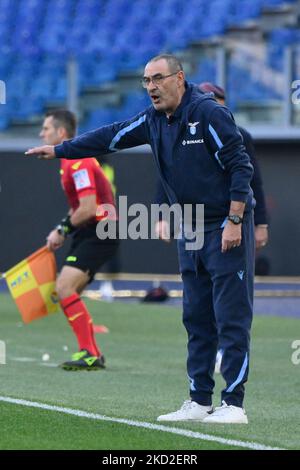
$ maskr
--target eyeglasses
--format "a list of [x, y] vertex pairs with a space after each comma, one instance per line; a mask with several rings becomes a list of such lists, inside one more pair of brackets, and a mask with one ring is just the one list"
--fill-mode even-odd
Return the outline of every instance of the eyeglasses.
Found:
[[151, 82], [155, 85], [160, 85], [164, 79], [165, 79], [172, 76], [177, 74], [179, 71], [166, 75], [157, 74], [151, 77], [144, 77], [141, 79], [141, 83], [144, 88], [148, 88], [147, 87]]

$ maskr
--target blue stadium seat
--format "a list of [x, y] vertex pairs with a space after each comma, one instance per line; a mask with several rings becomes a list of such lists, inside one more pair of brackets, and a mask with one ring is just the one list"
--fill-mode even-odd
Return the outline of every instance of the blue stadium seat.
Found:
[[206, 58], [204, 58], [199, 62], [198, 67], [196, 71], [193, 75], [189, 76], [189, 80], [197, 84], [201, 83], [206, 81], [214, 83], [216, 82], [216, 64], [215, 60]]
[[268, 47], [268, 64], [273, 68], [278, 71], [282, 71], [284, 66], [284, 51], [285, 47], [291, 45], [298, 44], [300, 39], [300, 31], [296, 29], [280, 28], [272, 31], [269, 36]]
[[[20, 118], [41, 112], [50, 101], [64, 103], [67, 95], [66, 76], [66, 62], [69, 56], [77, 58], [79, 63], [79, 85], [81, 90], [115, 80], [122, 71], [140, 70], [152, 56], [164, 51], [169, 52], [184, 49], [193, 41], [204, 39], [208, 40], [215, 35], [223, 35], [231, 24], [240, 24], [258, 18], [265, 7], [296, 3], [296, 0], [204, 0], [150, 0], [39, 0], [0, 0], [0, 79], [7, 81], [12, 102], [8, 105], [6, 115], [2, 114], [0, 127], [8, 126], [12, 111]], [[286, 45], [300, 43], [300, 31], [290, 28], [278, 28], [269, 35], [267, 50], [267, 66], [280, 73], [283, 67], [283, 50]], [[245, 71], [236, 64], [230, 73], [233, 102], [237, 104], [239, 99], [257, 99], [263, 96], [268, 98], [276, 96], [270, 90], [245, 76]], [[109, 117], [115, 119], [127, 117], [129, 112], [136, 110], [146, 103], [145, 95], [129, 95], [119, 110], [115, 108]], [[216, 80], [216, 62], [206, 57], [199, 62], [199, 68], [191, 78], [195, 82]], [[91, 115], [92, 123], [104, 121], [109, 114]], [[248, 80], [249, 87], [240, 90], [237, 80]], [[26, 104], [20, 105], [26, 96]]]
[[238, 2], [233, 2], [231, 8], [228, 19], [228, 23], [233, 25], [242, 23], [248, 20], [252, 20], [253, 19], [258, 18], [261, 13], [262, 9], [262, 0], [251, 0], [251, 3], [247, 0], [241, 0]]
[[0, 131], [4, 131], [8, 127], [9, 123], [9, 119], [7, 115], [0, 114]]
[[113, 110], [107, 108], [103, 108], [95, 111], [92, 111], [89, 115], [88, 119], [80, 126], [80, 131], [82, 132], [86, 132], [90, 130], [95, 129], [104, 125], [111, 124], [111, 123], [116, 120], [114, 119], [115, 115], [113, 111]]
[[298, 0], [262, 0], [262, 3], [264, 7], [273, 6], [281, 6], [283, 5], [295, 3]]

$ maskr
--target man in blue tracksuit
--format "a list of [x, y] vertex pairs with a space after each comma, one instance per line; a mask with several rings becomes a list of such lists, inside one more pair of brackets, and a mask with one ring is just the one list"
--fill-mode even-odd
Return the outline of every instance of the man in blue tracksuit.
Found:
[[[146, 66], [142, 83], [147, 90], [152, 102], [151, 106], [130, 120], [102, 127], [56, 146], [44, 146], [29, 150], [27, 154], [39, 154], [44, 158], [81, 158], [97, 156], [122, 149], [150, 143], [162, 183], [171, 204], [204, 204], [204, 248], [194, 251], [187, 250], [184, 237], [178, 244], [179, 262], [184, 286], [183, 309], [183, 321], [188, 334], [188, 354], [187, 367], [190, 384], [190, 400], [186, 401], [179, 410], [158, 417], [158, 421], [183, 421], [194, 420], [209, 423], [248, 423], [243, 407], [244, 387], [248, 373], [250, 332], [252, 317], [254, 257], [253, 201], [250, 185], [253, 169], [243, 145], [242, 138], [228, 109], [220, 105], [209, 95], [200, 96], [197, 87], [186, 82], [180, 61], [172, 55], [160, 55], [150, 60]], [[212, 397], [214, 386], [213, 373], [218, 342], [223, 351], [222, 373], [227, 385], [222, 392], [222, 405], [213, 410]]]
[[[262, 178], [259, 162], [256, 156], [252, 137], [245, 129], [239, 126], [238, 129], [242, 136], [244, 146], [254, 170], [253, 177], [250, 183], [256, 203], [254, 211], [255, 241], [257, 251], [268, 243], [268, 218]], [[216, 100], [220, 105], [225, 105], [225, 93], [224, 89], [217, 85], [207, 82], [203, 82], [198, 85], [200, 93], [213, 93]], [[160, 220], [156, 226], [156, 230], [160, 238], [165, 241], [170, 241], [170, 234], [168, 237], [169, 227], [168, 221], [164, 220]], [[158, 180], [156, 187], [156, 192], [154, 201], [158, 204], [168, 204], [168, 198], [160, 180]], [[220, 372], [220, 367], [222, 356], [222, 350], [219, 350], [216, 359], [215, 372]]]

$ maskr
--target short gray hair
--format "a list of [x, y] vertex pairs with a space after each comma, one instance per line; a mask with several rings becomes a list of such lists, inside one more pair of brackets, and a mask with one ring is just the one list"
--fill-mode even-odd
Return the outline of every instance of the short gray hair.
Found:
[[150, 60], [148, 63], [155, 62], [161, 60], [165, 60], [168, 64], [170, 72], [173, 73], [181, 71], [183, 71], [183, 68], [181, 63], [177, 57], [171, 54], [163, 54], [155, 56], [151, 59]]

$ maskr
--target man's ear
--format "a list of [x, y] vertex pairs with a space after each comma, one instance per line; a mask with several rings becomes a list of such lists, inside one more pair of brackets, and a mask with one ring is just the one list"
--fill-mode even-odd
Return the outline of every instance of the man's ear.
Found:
[[64, 127], [61, 126], [57, 128], [57, 133], [60, 139], [62, 139], [67, 140], [66, 133], [66, 131]]
[[179, 71], [177, 76], [178, 82], [179, 85], [184, 84], [185, 80], [185, 75], [183, 71]]

